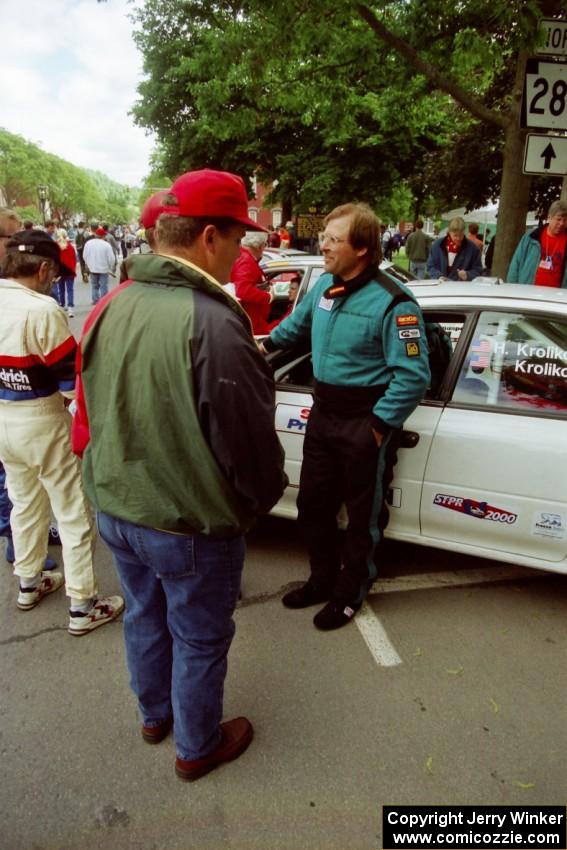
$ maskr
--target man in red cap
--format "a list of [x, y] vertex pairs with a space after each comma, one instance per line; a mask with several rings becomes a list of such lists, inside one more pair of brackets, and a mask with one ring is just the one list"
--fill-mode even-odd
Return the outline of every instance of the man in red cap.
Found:
[[169, 194], [169, 190], [161, 190], [146, 199], [140, 215], [140, 222], [145, 231], [145, 238], [154, 254], [157, 250], [155, 235], [155, 228], [159, 217], [164, 209], [164, 199]]
[[140, 214], [140, 222], [145, 232], [146, 250], [141, 250], [139, 255], [131, 255], [123, 260], [120, 266], [120, 282], [122, 283], [130, 277], [129, 266], [132, 257], [154, 253], [158, 253], [157, 241], [155, 235], [155, 230], [158, 218], [164, 210], [164, 199], [169, 194], [167, 190], [162, 190], [147, 198]]
[[243, 753], [254, 736], [250, 721], [242, 717], [221, 723], [227, 656], [235, 628], [233, 620], [244, 560], [244, 535], [259, 514], [267, 513], [282, 494], [286, 482], [282, 450], [274, 430], [274, 388], [272, 375], [255, 345], [248, 318], [237, 302], [224, 291], [245, 230], [260, 229], [249, 217], [244, 183], [237, 175], [205, 169], [180, 176], [165, 199], [155, 228], [160, 254], [130, 256], [128, 263], [129, 278], [99, 303], [88, 319], [80, 346], [77, 413], [74, 424], [74, 449], [83, 455], [83, 478], [86, 491], [97, 509], [100, 534], [111, 549], [126, 598], [124, 634], [130, 679], [142, 715], [142, 738], [153, 745], [166, 738], [173, 724], [177, 755], [175, 770], [180, 779], [191, 781]]

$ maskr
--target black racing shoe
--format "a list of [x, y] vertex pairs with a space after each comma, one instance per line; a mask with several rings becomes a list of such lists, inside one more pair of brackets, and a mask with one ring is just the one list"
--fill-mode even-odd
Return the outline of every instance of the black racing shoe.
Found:
[[292, 609], [301, 609], [327, 601], [332, 595], [332, 591], [328, 589], [319, 588], [309, 581], [300, 587], [285, 594], [282, 599], [282, 602], [285, 607]]
[[360, 608], [362, 604], [346, 604], [332, 599], [328, 604], [315, 615], [313, 622], [316, 628], [323, 631], [331, 631], [342, 627], [350, 622]]

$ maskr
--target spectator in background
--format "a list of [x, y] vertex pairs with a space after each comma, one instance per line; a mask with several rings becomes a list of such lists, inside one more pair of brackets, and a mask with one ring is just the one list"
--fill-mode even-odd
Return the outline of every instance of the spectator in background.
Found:
[[80, 266], [82, 279], [84, 283], [88, 282], [88, 272], [85, 265], [83, 255], [83, 251], [87, 233], [84, 221], [80, 221], [78, 225], [75, 237], [75, 244]]
[[410, 261], [409, 266], [410, 273], [420, 280], [425, 278], [426, 264], [429, 252], [431, 241], [429, 237], [423, 232], [423, 220], [419, 219], [414, 223], [414, 230], [407, 238], [405, 248], [406, 255]]
[[279, 248], [281, 243], [281, 238], [278, 230], [274, 229], [273, 226], [269, 226], [268, 231], [269, 231], [268, 236], [268, 247]]
[[460, 217], [455, 217], [449, 222], [447, 235], [438, 239], [432, 244], [427, 264], [428, 275], [432, 279], [469, 281], [482, 274], [482, 264], [480, 250], [469, 240], [465, 238], [465, 221]]
[[295, 273], [289, 282], [288, 299], [288, 307], [281, 320], [282, 320], [291, 314], [293, 310], [298, 293], [301, 281], [301, 276]]
[[391, 261], [392, 259], [392, 250], [393, 246], [392, 235], [391, 231], [383, 224], [380, 225], [381, 240], [381, 244], [382, 252], [384, 259]]
[[109, 274], [114, 273], [116, 265], [116, 256], [111, 246], [106, 240], [106, 231], [101, 227], [95, 230], [95, 238], [87, 239], [84, 246], [84, 257], [85, 263], [89, 270], [92, 300], [93, 305], [108, 292], [108, 282]]
[[559, 200], [552, 203], [549, 209], [547, 224], [536, 228], [522, 237], [514, 254], [508, 271], [507, 282], [562, 288], [567, 288], [567, 203]]
[[57, 238], [57, 230], [55, 222], [52, 220], [48, 220], [45, 225], [45, 231], [55, 242]]
[[108, 223], [103, 223], [101, 226], [105, 233], [105, 239], [110, 245], [115, 255], [116, 261], [118, 261], [119, 255], [119, 249], [118, 244], [114, 236], [110, 231]]
[[483, 241], [478, 237], [479, 227], [479, 223], [470, 223], [468, 227], [468, 238], [482, 253], [483, 247]]
[[392, 237], [392, 253], [398, 255], [401, 245], [402, 247], [403, 239], [401, 234], [399, 231], [395, 231]]
[[289, 248], [296, 248], [296, 231], [294, 223], [291, 219], [286, 224], [286, 229], [289, 235]]
[[484, 262], [484, 273], [491, 277], [492, 274], [492, 268], [494, 256], [495, 244], [496, 238], [496, 234], [490, 241], [487, 248], [485, 255]]
[[[57, 301], [64, 310], [67, 302], [67, 313], [70, 318], [74, 316], [74, 289], [75, 273], [72, 275], [64, 275], [60, 276], [55, 285]], [[57, 233], [57, 241], [60, 251], [61, 261], [66, 268], [70, 270], [76, 270], [77, 260], [75, 249], [68, 238], [67, 230], [60, 228]]]
[[254, 334], [267, 334], [271, 330], [268, 320], [273, 293], [259, 287], [266, 284], [265, 276], [259, 264], [266, 244], [267, 236], [265, 232], [252, 232], [247, 232], [241, 241], [240, 254], [231, 269], [230, 281], [235, 285], [235, 294], [243, 308], [249, 316]]
[[284, 250], [290, 247], [290, 241], [291, 241], [289, 232], [285, 226], [281, 225], [278, 230], [280, 237], [280, 246], [282, 250]]
[[34, 225], [33, 221], [29, 220], [25, 220], [23, 224], [23, 228], [26, 230], [32, 230], [34, 226]]
[[124, 242], [126, 247], [126, 251], [127, 255], [132, 251], [134, 244], [135, 240], [135, 236], [132, 231], [130, 225], [125, 228]]
[[128, 254], [128, 251], [126, 243], [126, 228], [120, 228], [120, 236], [118, 240], [119, 242], [120, 249], [122, 253], [122, 259], [125, 260]]
[[96, 238], [95, 233], [98, 228], [98, 224], [96, 222], [92, 222], [85, 228], [84, 237], [84, 244]]

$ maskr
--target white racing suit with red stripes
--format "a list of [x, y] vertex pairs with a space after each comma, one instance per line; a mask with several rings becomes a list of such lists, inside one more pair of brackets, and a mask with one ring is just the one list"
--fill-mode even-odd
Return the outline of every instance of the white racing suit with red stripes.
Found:
[[71, 452], [70, 435], [71, 418], [63, 399], [74, 397], [76, 343], [64, 312], [51, 297], [36, 292], [13, 280], [3, 278], [0, 282], [0, 460], [5, 468], [8, 493], [13, 504], [10, 518], [15, 551], [14, 573], [23, 578], [32, 579], [41, 572], [47, 553], [48, 529], [52, 509], [58, 523], [61, 538], [67, 593], [73, 600], [87, 600], [96, 595], [93, 565], [94, 542], [92, 512], [82, 489], [79, 460]]

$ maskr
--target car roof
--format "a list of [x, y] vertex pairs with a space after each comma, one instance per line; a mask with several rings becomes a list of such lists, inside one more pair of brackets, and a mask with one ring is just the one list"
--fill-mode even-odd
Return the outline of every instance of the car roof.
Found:
[[[514, 302], [537, 305], [543, 309], [547, 306], [558, 305], [567, 307], [567, 290], [550, 287], [507, 283], [502, 282], [495, 278], [479, 277], [467, 283], [442, 280], [416, 280], [404, 283], [416, 296], [420, 302], [425, 301], [435, 302], [440, 304], [445, 303], [457, 306], [469, 306], [473, 304], [485, 307], [497, 302], [501, 306], [514, 307]], [[264, 266], [264, 271], [274, 271], [287, 269], [311, 267], [323, 267], [323, 255], [297, 255], [291, 257], [268, 261]]]
[[295, 255], [282, 256], [282, 258], [267, 260], [263, 265], [264, 269], [276, 269], [280, 267], [287, 268], [294, 266], [323, 266], [323, 259], [322, 255], [293, 254]]
[[543, 308], [547, 306], [561, 306], [567, 308], [567, 291], [550, 287], [504, 283], [497, 283], [492, 279], [479, 278], [470, 282], [452, 282], [436, 280], [413, 281], [407, 284], [419, 301], [446, 302], [457, 306], [474, 304], [485, 307], [491, 304], [502, 306], [513, 307], [515, 302], [521, 302], [524, 306], [529, 304]]

